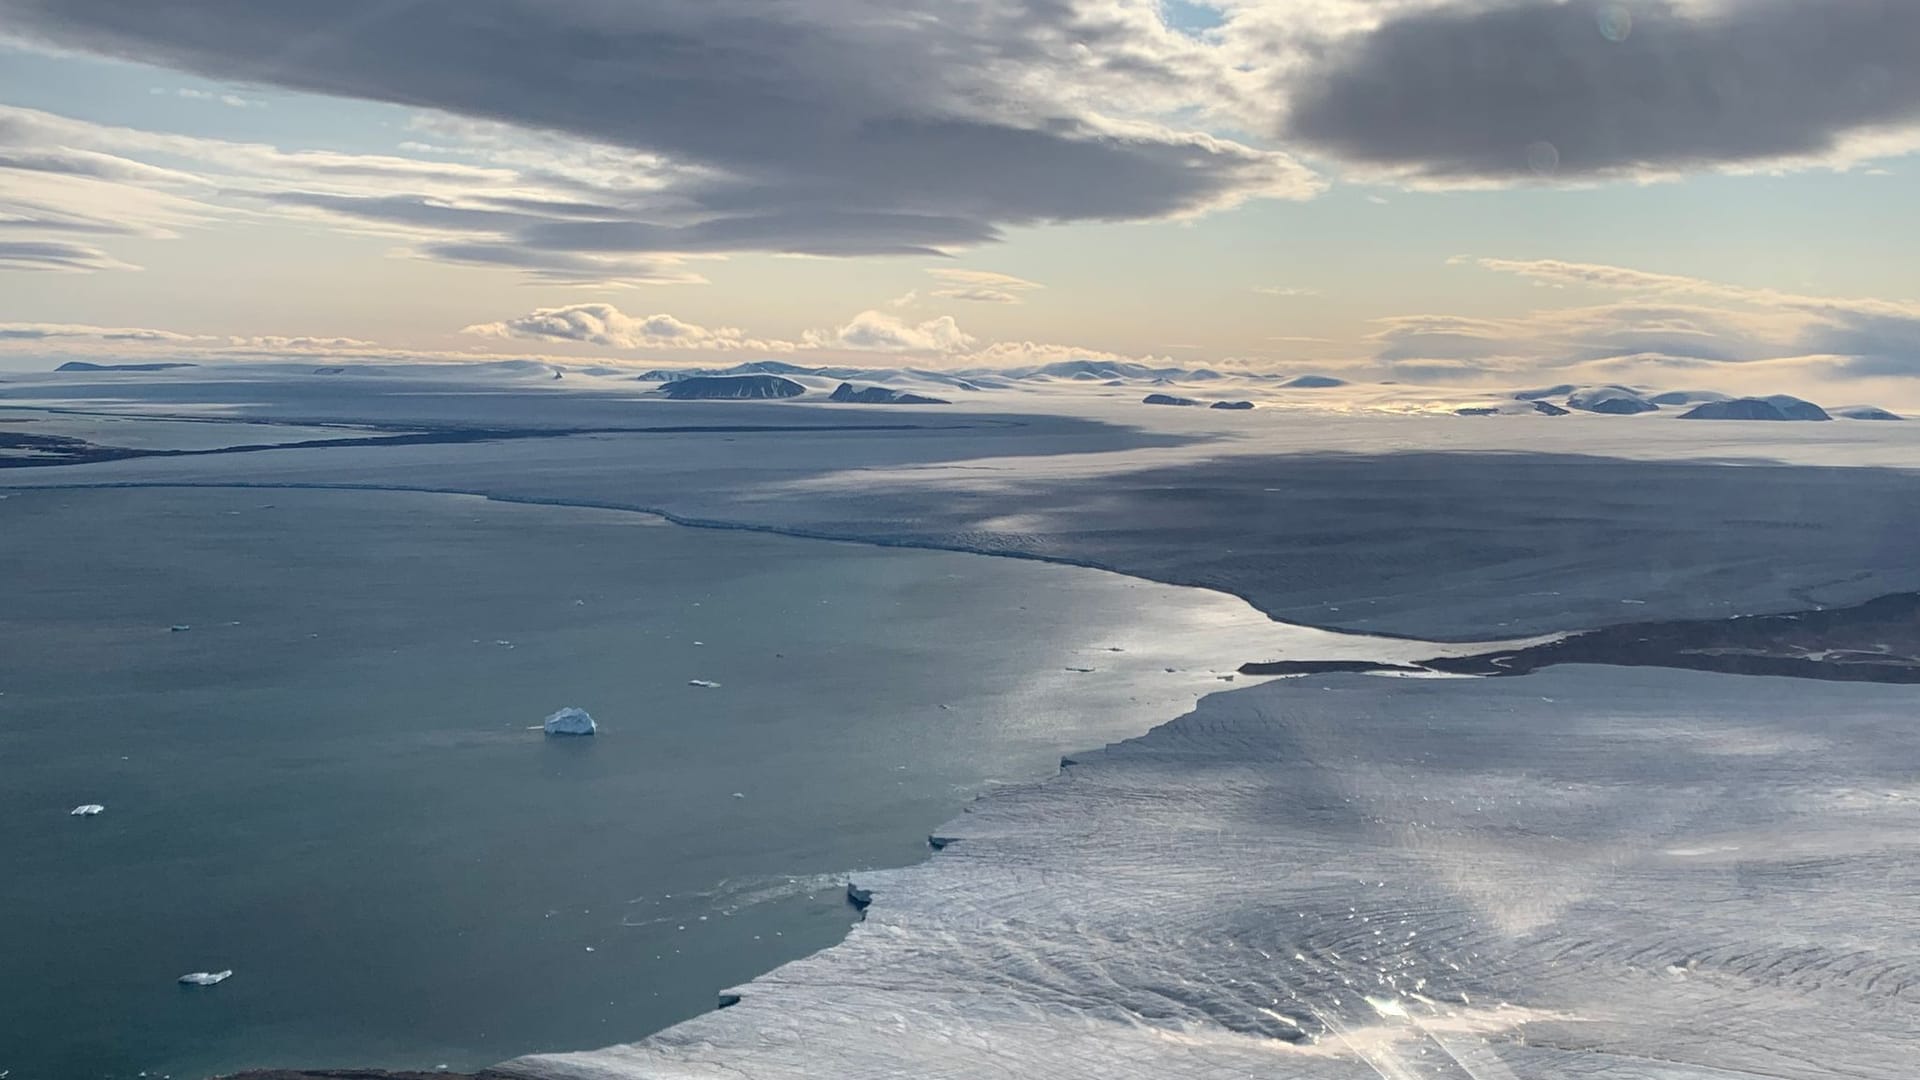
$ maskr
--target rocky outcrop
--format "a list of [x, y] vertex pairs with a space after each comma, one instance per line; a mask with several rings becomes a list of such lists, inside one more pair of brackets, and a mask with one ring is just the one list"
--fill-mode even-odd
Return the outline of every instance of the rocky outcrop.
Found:
[[1217, 401], [1208, 406], [1212, 409], [1246, 411], [1256, 407], [1252, 401]]
[[805, 387], [798, 382], [775, 375], [743, 375], [739, 376], [698, 376], [679, 379], [663, 385], [658, 392], [672, 400], [749, 400], [790, 398], [805, 394]]
[[1200, 404], [1197, 400], [1161, 393], [1154, 393], [1146, 396], [1143, 400], [1143, 404], [1152, 405], [1177, 406], [1196, 406]]
[[857, 388], [851, 383], [843, 382], [830, 394], [830, 400], [843, 403], [889, 405], [893, 404], [938, 405], [950, 404], [948, 400], [879, 386]]

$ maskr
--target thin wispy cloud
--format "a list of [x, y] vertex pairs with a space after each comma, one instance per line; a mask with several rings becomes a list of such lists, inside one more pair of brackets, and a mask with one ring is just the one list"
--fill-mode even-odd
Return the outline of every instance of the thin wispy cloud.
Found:
[[933, 291], [931, 295], [940, 298], [976, 302], [1008, 304], [1022, 304], [1026, 293], [1044, 288], [1041, 284], [1014, 276], [990, 271], [936, 268], [927, 271], [942, 283], [942, 287]]
[[234, 108], [260, 108], [265, 106], [265, 102], [232, 93], [219, 93], [193, 88], [176, 88], [170, 91], [166, 88], [157, 87], [150, 89], [150, 94], [157, 96], [172, 96], [188, 100], [214, 102]]

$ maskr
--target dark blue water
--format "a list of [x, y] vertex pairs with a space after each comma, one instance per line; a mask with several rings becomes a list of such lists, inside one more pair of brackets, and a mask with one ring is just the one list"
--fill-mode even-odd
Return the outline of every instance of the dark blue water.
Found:
[[[168, 489], [16, 492], [0, 504], [0, 1052], [13, 1078], [188, 1076], [263, 1065], [481, 1066], [516, 1054], [629, 1040], [714, 1006], [715, 991], [838, 940], [852, 921], [837, 874], [924, 858], [924, 836], [988, 783], [1049, 773], [1061, 752], [1134, 734], [1183, 710], [1241, 658], [1275, 655], [1272, 624], [1232, 598], [1044, 564], [674, 527], [640, 515], [389, 493]], [[592, 739], [550, 740], [528, 727], [565, 704], [589, 708], [603, 729]], [[179, 987], [180, 973], [233, 969], [217, 988]], [[88, 801], [107, 806], [95, 819], [67, 815]]]

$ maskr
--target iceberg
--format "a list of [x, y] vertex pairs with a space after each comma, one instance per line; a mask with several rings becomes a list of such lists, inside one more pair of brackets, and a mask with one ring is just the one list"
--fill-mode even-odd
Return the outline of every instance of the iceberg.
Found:
[[232, 976], [233, 971], [229, 969], [216, 972], [194, 972], [180, 976], [178, 982], [183, 985], [204, 986], [211, 986], [223, 982]]
[[720, 683], [702, 679], [691, 679], [688, 683], [689, 686], [694, 687], [711, 689], [720, 687]]
[[104, 812], [104, 805], [95, 803], [76, 805], [70, 812], [70, 816], [94, 816]]
[[574, 707], [565, 707], [548, 716], [541, 727], [544, 733], [550, 736], [583, 736], [596, 734], [597, 724], [586, 710]]

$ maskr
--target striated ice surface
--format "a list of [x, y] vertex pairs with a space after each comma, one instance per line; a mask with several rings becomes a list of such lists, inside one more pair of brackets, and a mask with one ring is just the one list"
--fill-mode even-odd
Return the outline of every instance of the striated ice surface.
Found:
[[507, 1073], [550, 1078], [1219, 1077], [1697, 1080], [1911, 1078], [1920, 1017], [1920, 737], [1910, 688], [1756, 678], [1664, 670], [1569, 667], [1507, 680], [1415, 680], [1343, 675], [1284, 680], [1207, 697], [1196, 711], [1137, 739], [1075, 758], [1056, 779], [998, 790], [940, 830], [943, 848], [922, 866], [857, 876], [873, 905], [845, 943], [727, 992], [740, 1002], [634, 1044], [509, 1061]]
[[233, 975], [233, 971], [229, 969], [216, 972], [194, 972], [180, 976], [177, 981], [183, 985], [204, 986], [216, 985], [228, 979]]

